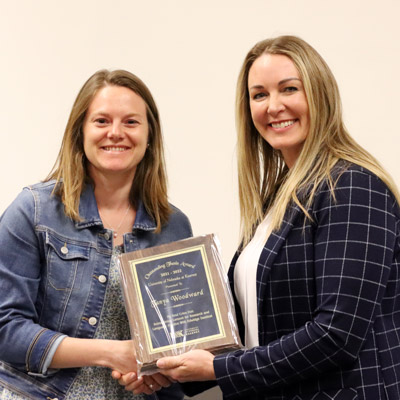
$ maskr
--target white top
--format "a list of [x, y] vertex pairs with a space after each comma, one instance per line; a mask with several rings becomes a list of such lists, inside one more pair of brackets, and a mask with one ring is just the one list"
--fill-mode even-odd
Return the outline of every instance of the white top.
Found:
[[240, 305], [242, 315], [245, 327], [245, 347], [251, 348], [259, 345], [258, 334], [257, 292], [256, 287], [256, 282], [257, 270], [260, 256], [267, 239], [267, 233], [272, 213], [270, 211], [258, 227], [252, 239], [243, 250], [236, 263], [234, 273], [234, 288], [237, 299]]

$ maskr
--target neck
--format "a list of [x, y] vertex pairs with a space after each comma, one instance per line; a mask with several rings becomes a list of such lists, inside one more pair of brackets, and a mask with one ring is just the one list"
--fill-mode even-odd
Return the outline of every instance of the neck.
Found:
[[113, 180], [101, 179], [94, 179], [95, 188], [94, 189], [94, 193], [96, 200], [99, 214], [105, 228], [113, 230], [113, 246], [123, 244], [123, 235], [128, 232], [131, 232], [133, 227], [136, 215], [136, 210], [130, 206], [130, 200], [129, 196], [132, 184], [132, 180], [121, 180], [117, 179]]
[[126, 178], [115, 176], [111, 179], [102, 175], [95, 174], [97, 175], [92, 177], [95, 186], [94, 193], [98, 207], [102, 209], [117, 210], [122, 208], [126, 209], [130, 202], [129, 196], [133, 180], [133, 177]]

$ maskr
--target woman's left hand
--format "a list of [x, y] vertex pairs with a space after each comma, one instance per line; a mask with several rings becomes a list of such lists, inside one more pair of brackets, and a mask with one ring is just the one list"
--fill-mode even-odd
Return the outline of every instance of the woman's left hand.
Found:
[[169, 378], [159, 373], [138, 377], [136, 373], [132, 373], [122, 374], [119, 372], [114, 370], [112, 373], [112, 377], [118, 381], [120, 385], [124, 386], [126, 390], [131, 391], [135, 394], [139, 394], [144, 393], [149, 395], [159, 390], [164, 387], [169, 387], [172, 382]]
[[162, 374], [179, 382], [216, 380], [213, 364], [214, 355], [207, 351], [203, 350], [193, 350], [178, 356], [164, 357], [157, 361], [157, 366]]

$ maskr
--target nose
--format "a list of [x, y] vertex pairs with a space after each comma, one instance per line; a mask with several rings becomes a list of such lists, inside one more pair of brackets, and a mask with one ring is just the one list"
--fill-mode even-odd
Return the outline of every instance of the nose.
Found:
[[285, 109], [285, 107], [279, 94], [270, 94], [267, 112], [272, 116], [275, 116]]
[[110, 129], [108, 133], [108, 137], [113, 140], [118, 140], [122, 138], [123, 134], [121, 123], [117, 121], [115, 121], [110, 128]]

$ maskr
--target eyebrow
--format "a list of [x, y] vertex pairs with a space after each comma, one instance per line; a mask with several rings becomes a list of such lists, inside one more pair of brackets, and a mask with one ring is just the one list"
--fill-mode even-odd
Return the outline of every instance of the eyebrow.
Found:
[[[301, 82], [301, 79], [294, 77], [291, 77], [284, 79], [278, 82], [278, 85], [281, 85], [289, 81], [296, 80]], [[249, 88], [250, 89], [262, 89], [263, 87], [263, 85], [255, 85]]]
[[[97, 111], [91, 114], [94, 116], [100, 116], [111, 117], [111, 114], [107, 112], [103, 111]], [[125, 118], [128, 117], [141, 117], [142, 115], [141, 113], [135, 112], [137, 113], [133, 112], [135, 113], [130, 113], [125, 116]]]

